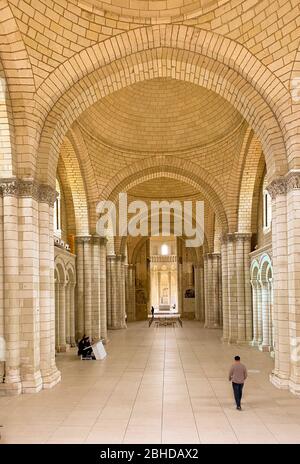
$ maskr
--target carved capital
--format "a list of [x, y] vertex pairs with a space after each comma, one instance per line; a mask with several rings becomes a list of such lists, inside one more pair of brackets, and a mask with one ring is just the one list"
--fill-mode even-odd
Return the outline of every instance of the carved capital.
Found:
[[57, 193], [53, 188], [48, 185], [40, 184], [32, 180], [28, 179], [20, 179], [16, 178], [14, 179], [8, 178], [10, 179], [0, 179], [0, 189], [3, 196], [10, 196], [19, 197], [32, 198], [38, 202], [45, 203], [49, 204], [52, 207], [54, 203], [56, 198]]
[[235, 240], [237, 241], [241, 241], [245, 242], [246, 241], [250, 241], [251, 239], [252, 234], [250, 233], [236, 233], [235, 236]]
[[18, 180], [16, 179], [1, 179], [0, 184], [1, 192], [3, 196], [18, 196]]
[[236, 232], [234, 233], [229, 233], [222, 236], [222, 244], [232, 243], [234, 242], [241, 241], [245, 242], [247, 241], [251, 241], [252, 234], [250, 233], [244, 233]]
[[92, 236], [77, 236], [76, 235], [75, 240], [77, 244], [81, 244], [88, 243], [92, 241]]
[[39, 202], [42, 203], [46, 203], [50, 205], [51, 206], [53, 206], [58, 195], [58, 194], [55, 189], [47, 185], [41, 184], [39, 187]]
[[287, 192], [288, 192], [294, 189], [300, 189], [300, 173], [299, 171], [289, 172], [286, 178], [286, 186]]
[[273, 180], [267, 187], [266, 189], [269, 193], [272, 199], [274, 199], [279, 195], [285, 195], [287, 190], [287, 183], [285, 178], [280, 178]]

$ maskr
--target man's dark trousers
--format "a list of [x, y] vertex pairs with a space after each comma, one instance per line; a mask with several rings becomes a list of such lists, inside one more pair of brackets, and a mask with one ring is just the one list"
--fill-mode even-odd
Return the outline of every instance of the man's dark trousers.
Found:
[[242, 392], [244, 384], [239, 384], [232, 382], [232, 386], [233, 386], [235, 400], [237, 407], [239, 407], [241, 406]]

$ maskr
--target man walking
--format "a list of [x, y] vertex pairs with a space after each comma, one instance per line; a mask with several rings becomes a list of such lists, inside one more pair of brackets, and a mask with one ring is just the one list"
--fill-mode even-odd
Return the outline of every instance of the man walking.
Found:
[[247, 377], [247, 370], [245, 366], [240, 362], [240, 358], [239, 356], [235, 356], [235, 362], [232, 366], [229, 373], [229, 379], [232, 383], [237, 410], [241, 410], [241, 404], [242, 394], [244, 383]]

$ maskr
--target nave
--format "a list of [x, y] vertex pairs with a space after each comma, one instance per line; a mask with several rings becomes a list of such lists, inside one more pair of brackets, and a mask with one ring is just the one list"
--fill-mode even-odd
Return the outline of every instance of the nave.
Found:
[[[129, 323], [127, 331], [109, 331], [108, 356], [103, 362], [80, 362], [75, 356], [75, 349], [56, 355], [57, 365], [62, 373], [62, 381], [53, 389], [41, 391], [39, 395], [26, 394], [18, 396], [0, 398], [0, 423], [4, 423], [2, 443], [201, 443], [300, 443], [300, 401], [288, 391], [278, 389], [269, 382], [268, 375], [274, 365], [269, 353], [259, 351], [247, 346], [235, 346], [221, 343], [221, 330], [204, 329], [200, 322], [186, 321], [181, 328], [148, 328], [147, 321]], [[235, 410], [231, 384], [227, 381], [228, 372], [233, 356], [238, 353], [249, 369], [249, 377], [246, 382], [242, 413]]]

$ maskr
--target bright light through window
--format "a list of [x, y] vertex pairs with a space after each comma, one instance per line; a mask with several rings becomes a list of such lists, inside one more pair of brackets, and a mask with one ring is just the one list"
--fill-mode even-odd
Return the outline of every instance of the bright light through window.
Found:
[[161, 247], [161, 254], [164, 255], [168, 255], [169, 253], [169, 248], [167, 244], [163, 244]]
[[271, 226], [272, 217], [272, 213], [271, 198], [268, 192], [266, 191], [264, 191], [263, 196], [264, 201], [263, 206], [263, 226], [265, 230], [269, 230]]
[[56, 190], [58, 194], [58, 195], [54, 204], [54, 232], [55, 234], [60, 236], [61, 232], [61, 207], [60, 200], [61, 202], [60, 195], [60, 186], [58, 181], [56, 178]]

